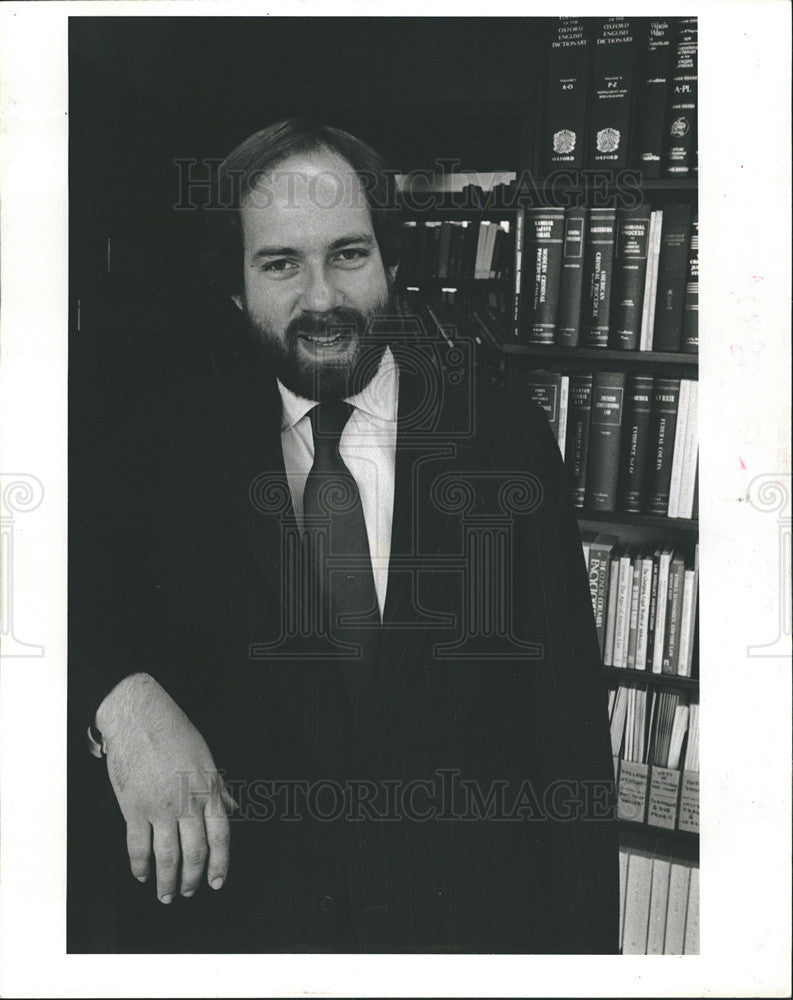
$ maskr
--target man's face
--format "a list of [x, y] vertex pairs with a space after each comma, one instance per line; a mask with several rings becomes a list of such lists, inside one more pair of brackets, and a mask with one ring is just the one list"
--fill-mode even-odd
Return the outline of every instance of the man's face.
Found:
[[385, 345], [368, 337], [371, 319], [389, 309], [389, 285], [360, 181], [348, 162], [330, 151], [291, 157], [274, 168], [242, 201], [240, 212], [243, 240], [243, 295], [234, 300], [245, 313], [248, 324], [284, 384], [304, 398], [323, 400], [342, 398], [363, 387], [375, 373]]

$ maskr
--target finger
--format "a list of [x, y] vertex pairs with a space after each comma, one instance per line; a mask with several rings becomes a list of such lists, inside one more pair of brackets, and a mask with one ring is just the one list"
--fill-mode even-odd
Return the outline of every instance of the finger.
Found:
[[214, 794], [207, 803], [204, 812], [207, 842], [209, 851], [209, 859], [207, 871], [207, 880], [214, 890], [221, 888], [225, 881], [228, 873], [230, 853], [230, 828], [228, 819], [222, 804]]
[[153, 843], [156, 865], [157, 895], [161, 902], [170, 903], [175, 895], [177, 880], [177, 872], [180, 856], [178, 831], [175, 819], [166, 823], [155, 824], [153, 828]]
[[204, 870], [208, 854], [207, 841], [204, 826], [204, 817], [200, 815], [179, 819], [179, 830], [181, 845], [182, 865], [181, 884], [180, 891], [183, 896], [192, 896], [197, 888]]
[[145, 882], [151, 874], [151, 842], [152, 836], [151, 825], [145, 820], [130, 819], [127, 823], [127, 847], [132, 873], [138, 881]]

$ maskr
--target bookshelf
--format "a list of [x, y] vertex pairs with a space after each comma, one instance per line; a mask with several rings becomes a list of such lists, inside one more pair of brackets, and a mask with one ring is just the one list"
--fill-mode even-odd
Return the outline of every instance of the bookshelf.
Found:
[[[547, 414], [573, 481], [576, 513], [582, 533], [610, 701], [612, 745], [620, 759], [617, 771], [618, 813], [639, 814], [641, 820], [619, 818], [624, 953], [691, 953], [698, 950], [698, 756], [699, 681], [696, 564], [699, 530], [696, 501], [696, 385], [698, 379], [696, 221], [698, 190], [695, 141], [696, 95], [696, 19], [548, 18], [540, 47], [540, 72], [521, 124], [521, 159], [516, 165], [516, 181], [461, 202], [460, 194], [439, 193], [431, 208], [412, 217], [448, 221], [510, 221], [514, 258], [511, 274], [476, 281], [415, 274], [405, 283], [430, 300], [446, 296], [447, 318], [456, 316], [465, 336], [469, 293], [491, 298], [487, 321], [498, 346], [499, 380], [526, 391]], [[611, 439], [597, 454], [613, 466], [590, 491], [591, 471], [581, 472], [577, 424], [573, 424], [573, 383], [589, 377], [589, 459], [594, 436]], [[612, 162], [591, 147], [594, 118], [609, 140], [608, 115], [621, 116], [632, 143]], [[593, 575], [592, 546], [608, 543], [620, 555], [618, 588], [625, 620], [610, 621], [606, 611], [615, 558]], [[580, 112], [586, 148], [579, 142], [568, 162], [552, 163], [551, 132], [563, 135]], [[650, 874], [666, 881], [670, 902], [660, 940], [652, 921]], [[596, 428], [594, 415], [614, 383], [620, 395], [615, 429]], [[626, 436], [644, 435], [644, 457], [632, 479], [624, 474]], [[612, 102], [598, 91], [597, 74], [618, 80], [625, 93]], [[602, 255], [585, 256], [596, 241], [593, 218], [610, 229]], [[651, 455], [662, 467], [669, 496], [649, 497], [659, 477], [650, 471]], [[662, 628], [661, 640], [642, 626], [642, 614]], [[638, 503], [627, 488], [638, 482], [645, 492]], [[582, 219], [578, 242], [568, 239], [576, 218]], [[571, 335], [560, 316], [575, 315], [576, 329]], [[637, 404], [639, 386], [650, 394], [643, 409]], [[625, 658], [638, 659], [646, 642], [644, 670]], [[665, 587], [656, 593], [656, 576], [667, 572]], [[580, 297], [565, 314], [570, 289]], [[619, 705], [629, 703], [619, 731]], [[578, 285], [564, 270], [579, 268]], [[613, 44], [597, 46], [611, 31]], [[611, 627], [613, 646], [603, 636]], [[659, 94], [658, 78], [668, 82]], [[567, 88], [553, 92], [560, 79]]]

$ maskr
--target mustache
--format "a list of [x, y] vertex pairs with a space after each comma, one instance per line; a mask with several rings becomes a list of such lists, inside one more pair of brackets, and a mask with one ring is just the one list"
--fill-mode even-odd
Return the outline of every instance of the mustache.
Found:
[[321, 336], [339, 332], [346, 332], [359, 335], [363, 333], [366, 323], [365, 317], [357, 310], [346, 307], [338, 307], [326, 313], [303, 313], [292, 320], [288, 325], [285, 332], [288, 339], [293, 341], [302, 334], [307, 334]]

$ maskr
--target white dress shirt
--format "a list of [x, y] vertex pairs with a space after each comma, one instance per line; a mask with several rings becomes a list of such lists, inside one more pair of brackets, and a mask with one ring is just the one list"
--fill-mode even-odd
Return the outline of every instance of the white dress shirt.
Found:
[[[381, 619], [385, 604], [390, 553], [394, 498], [399, 371], [391, 350], [387, 346], [377, 372], [371, 382], [359, 393], [346, 399], [354, 408], [341, 435], [339, 453], [356, 482], [361, 498]], [[278, 380], [282, 403], [281, 439], [286, 474], [298, 525], [303, 531], [303, 499], [305, 484], [314, 459], [313, 435], [308, 413], [318, 403], [296, 395]]]

